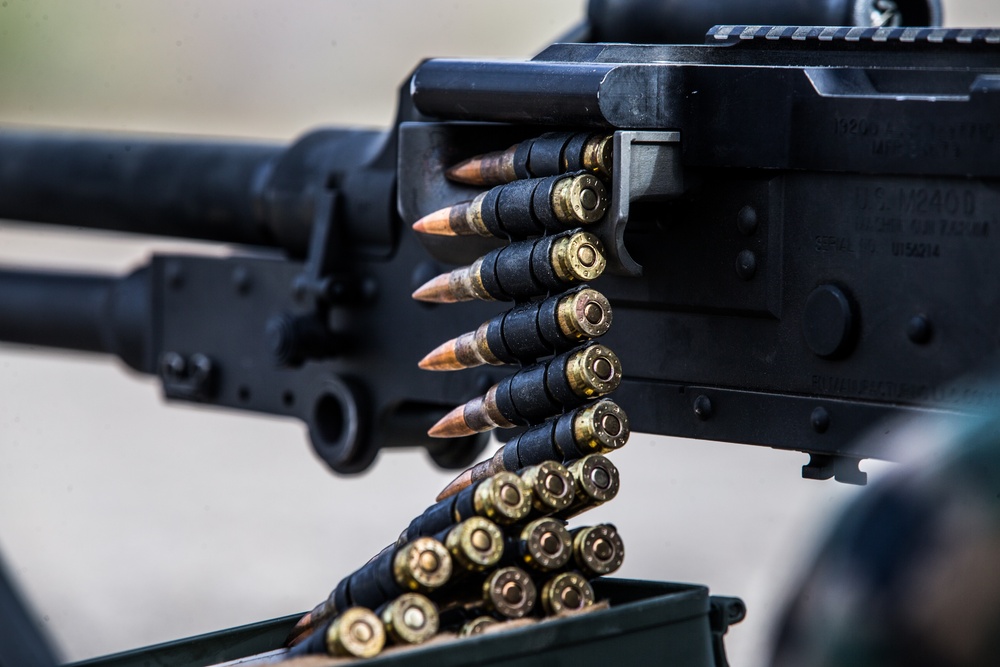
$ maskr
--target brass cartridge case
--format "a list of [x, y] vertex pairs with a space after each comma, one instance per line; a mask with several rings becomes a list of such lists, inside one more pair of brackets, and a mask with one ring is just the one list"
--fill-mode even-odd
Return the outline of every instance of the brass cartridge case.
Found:
[[522, 568], [512, 567], [503, 567], [490, 574], [483, 583], [482, 592], [484, 606], [506, 618], [521, 618], [531, 613], [535, 606], [537, 599], [537, 590], [530, 576]]
[[425, 642], [437, 633], [439, 626], [439, 617], [436, 605], [423, 595], [416, 593], [405, 593], [386, 605], [381, 610], [380, 617], [388, 637], [396, 644], [419, 644]]
[[582, 609], [594, 603], [595, 595], [592, 586], [584, 577], [575, 572], [565, 572], [554, 576], [543, 584], [540, 596], [541, 602], [546, 615], [555, 615], [565, 611], [574, 611]]
[[465, 571], [474, 572], [481, 572], [498, 563], [504, 554], [504, 543], [503, 534], [493, 522], [479, 515], [465, 520], [448, 531], [444, 543], [457, 567]]
[[625, 554], [624, 544], [615, 526], [607, 523], [593, 526], [579, 528], [572, 532], [572, 543], [573, 559], [583, 574], [589, 577], [605, 576], [621, 568]]
[[520, 473], [521, 480], [531, 489], [532, 505], [536, 511], [545, 514], [561, 511], [570, 505], [575, 497], [575, 482], [566, 467], [556, 461], [549, 460], [524, 469]]
[[573, 545], [571, 536], [562, 521], [551, 517], [543, 517], [524, 526], [516, 537], [518, 552], [517, 557], [523, 564], [542, 571], [552, 571], [560, 569], [570, 561], [573, 555]]
[[379, 653], [385, 645], [386, 637], [385, 630], [380, 619], [370, 610], [360, 607], [353, 607], [346, 610], [331, 623], [325, 632], [325, 642], [327, 653], [332, 656], [349, 656], [367, 658], [373, 657]]
[[425, 592], [439, 588], [449, 581], [452, 575], [453, 565], [450, 553], [440, 541], [429, 537], [420, 537], [396, 551], [393, 562], [393, 576], [397, 584], [405, 590]]

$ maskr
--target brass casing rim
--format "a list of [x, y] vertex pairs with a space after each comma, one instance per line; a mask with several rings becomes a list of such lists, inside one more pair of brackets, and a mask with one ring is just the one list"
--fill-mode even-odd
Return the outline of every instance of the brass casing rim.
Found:
[[[501, 471], [480, 483], [476, 488], [473, 497], [474, 508], [477, 515], [484, 517], [499, 524], [510, 524], [525, 518], [532, 508], [531, 491], [517, 474], [507, 471]], [[513, 486], [517, 491], [520, 497], [517, 503], [511, 504], [505, 501], [502, 496], [503, 488], [508, 485]]]
[[[451, 556], [443, 544], [437, 540], [429, 537], [420, 537], [399, 549], [396, 553], [393, 560], [393, 573], [396, 583], [405, 590], [418, 591], [429, 591], [441, 587], [451, 578], [453, 567]], [[437, 569], [433, 571], [428, 571], [423, 568], [420, 561], [425, 553], [430, 553], [437, 559], [438, 565]]]
[[[589, 503], [602, 503], [612, 499], [617, 495], [620, 487], [620, 481], [618, 469], [608, 458], [601, 454], [591, 454], [572, 463], [569, 469], [576, 483], [577, 499]], [[592, 476], [597, 469], [604, 469], [609, 477], [609, 485], [605, 488], [601, 488], [593, 481]]]
[[[482, 571], [500, 561], [504, 552], [504, 543], [503, 534], [496, 524], [486, 518], [479, 516], [473, 516], [452, 528], [446, 536], [445, 545], [451, 554], [454, 562], [458, 563], [465, 569], [471, 571]], [[473, 544], [472, 537], [475, 531], [484, 531], [489, 535], [490, 545], [486, 551], [480, 550]]]
[[554, 615], [569, 610], [562, 599], [563, 591], [572, 588], [576, 589], [583, 604], [575, 609], [582, 609], [594, 603], [595, 599], [593, 588], [585, 578], [576, 572], [566, 572], [555, 576], [543, 585], [541, 593], [542, 604], [547, 614]]
[[[557, 303], [556, 314], [557, 322], [563, 335], [571, 339], [580, 340], [587, 338], [594, 338], [604, 335], [609, 330], [612, 323], [612, 311], [609, 300], [602, 294], [591, 288], [585, 288], [562, 299]], [[605, 316], [596, 324], [590, 322], [586, 315], [587, 307], [594, 304], [601, 308]]]
[[[515, 567], [505, 567], [496, 570], [486, 578], [483, 584], [483, 603], [507, 618], [521, 618], [533, 611], [537, 598], [537, 590], [530, 576], [522, 569]], [[505, 599], [501, 592], [509, 585], [518, 586], [522, 592], [522, 599], [515, 603]]]
[[[550, 259], [555, 273], [563, 281], [568, 283], [593, 280], [602, 274], [606, 266], [606, 257], [602, 242], [594, 235], [583, 231], [579, 231], [567, 237], [562, 237], [553, 243]], [[594, 252], [593, 264], [584, 264], [580, 257], [581, 251], [589, 247]]]
[[[630, 424], [627, 415], [622, 408], [610, 399], [602, 399], [584, 408], [577, 412], [573, 422], [573, 436], [578, 448], [602, 454], [620, 448], [626, 444], [630, 434]], [[618, 435], [611, 435], [604, 427], [604, 420], [610, 416], [616, 418], [620, 424], [620, 431]]]
[[[527, 546], [526, 558], [530, 556], [531, 564], [543, 570], [556, 570], [567, 564], [573, 555], [572, 538], [562, 521], [549, 517], [544, 517], [527, 524], [521, 531], [520, 538]], [[541, 541], [546, 532], [554, 533], [559, 540], [561, 547], [557, 554], [548, 554], [542, 547]]]
[[[436, 635], [439, 628], [439, 617], [436, 605], [426, 597], [418, 593], [404, 593], [387, 605], [382, 612], [381, 619], [387, 633], [396, 643], [409, 644], [421, 644]], [[419, 628], [413, 628], [405, 623], [407, 611], [413, 608], [418, 609], [425, 619], [424, 625]]]
[[[583, 398], [589, 398], [603, 395], [615, 390], [619, 386], [622, 376], [621, 362], [615, 353], [609, 348], [600, 344], [592, 344], [569, 357], [566, 367], [566, 377], [572, 391], [577, 395]], [[600, 377], [593, 366], [604, 359], [610, 366], [612, 372], [608, 378]]]
[[[574, 557], [580, 567], [589, 571], [595, 576], [600, 576], [612, 573], [620, 568], [624, 559], [624, 544], [615, 527], [609, 524], [602, 524], [581, 529], [573, 537], [573, 551]], [[614, 550], [611, 558], [602, 560], [594, 554], [593, 544], [602, 539], [610, 543]]]
[[[544, 462], [526, 468], [520, 472], [521, 480], [531, 489], [532, 497], [532, 505], [540, 511], [550, 513], [559, 511], [569, 506], [575, 498], [575, 486], [573, 478], [566, 467], [557, 461], [542, 461]], [[562, 495], [555, 494], [545, 485], [546, 477], [556, 475], [565, 486]]]
[[[603, 183], [593, 174], [586, 173], [566, 177], [558, 181], [553, 188], [551, 193], [550, 202], [553, 212], [558, 219], [570, 226], [595, 223], [602, 218], [608, 207], [608, 193]], [[583, 201], [584, 192], [588, 190], [593, 191], [596, 198], [595, 206], [589, 209], [584, 206]]]
[[[353, 607], [344, 611], [329, 627], [326, 634], [326, 650], [331, 655], [347, 655], [366, 658], [374, 657], [381, 651], [385, 643], [385, 630], [381, 621], [372, 611], [361, 607]], [[367, 625], [371, 631], [371, 636], [368, 640], [359, 639], [352, 630], [355, 625], [360, 623]]]

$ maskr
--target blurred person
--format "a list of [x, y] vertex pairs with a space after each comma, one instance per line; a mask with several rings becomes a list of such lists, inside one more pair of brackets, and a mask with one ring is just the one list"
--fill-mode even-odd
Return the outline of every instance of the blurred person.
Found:
[[918, 420], [886, 443], [911, 460], [860, 495], [840, 516], [797, 590], [780, 626], [772, 661], [773, 667], [823, 667], [835, 665], [894, 667], [951, 667], [994, 666], [1000, 664], [1000, 413], [979, 417]]

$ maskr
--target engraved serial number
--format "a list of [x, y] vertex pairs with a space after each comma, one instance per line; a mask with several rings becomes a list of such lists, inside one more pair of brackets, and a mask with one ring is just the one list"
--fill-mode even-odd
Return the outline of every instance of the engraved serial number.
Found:
[[941, 251], [940, 244], [933, 243], [911, 242], [891, 242], [891, 252], [893, 256], [922, 259], [929, 258], [937, 258], [941, 256]]

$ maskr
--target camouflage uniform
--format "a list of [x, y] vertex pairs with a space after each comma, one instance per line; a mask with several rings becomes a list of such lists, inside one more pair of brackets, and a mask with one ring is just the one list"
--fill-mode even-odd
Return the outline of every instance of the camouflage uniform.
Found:
[[[947, 424], [944, 450], [933, 462], [906, 466], [862, 494], [845, 512], [824, 544], [786, 613], [772, 662], [775, 667], [876, 666], [935, 666], [1000, 665], [1000, 417], [956, 420]], [[940, 429], [940, 424], [924, 424], [930, 429]]]

